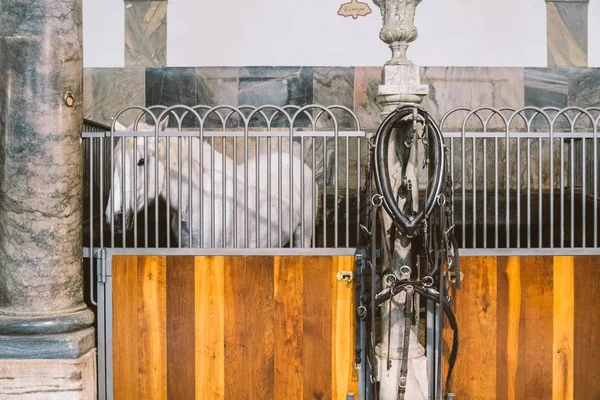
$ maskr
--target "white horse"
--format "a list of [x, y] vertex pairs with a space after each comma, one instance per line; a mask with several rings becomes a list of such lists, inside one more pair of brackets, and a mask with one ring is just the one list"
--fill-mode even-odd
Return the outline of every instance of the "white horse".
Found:
[[[317, 190], [312, 170], [297, 157], [282, 152], [281, 161], [283, 173], [279, 189], [279, 153], [261, 154], [248, 160], [248, 181], [244, 182], [244, 165], [236, 166], [233, 160], [214, 150], [214, 166], [212, 162], [213, 148], [203, 141], [201, 155], [198, 138], [181, 137], [181, 161], [178, 152], [178, 137], [161, 137], [157, 148], [154, 137], [147, 138], [147, 153], [144, 152], [144, 140], [139, 138], [136, 146], [132, 137], [125, 139], [124, 165], [121, 143], [117, 143], [114, 149], [113, 187], [110, 192], [106, 213], [107, 224], [113, 221], [110, 200], [114, 201], [115, 226], [121, 226], [120, 218], [125, 218], [126, 229], [131, 228], [134, 214], [144, 209], [146, 194], [149, 203], [156, 199], [156, 183], [158, 183], [158, 196], [167, 200], [167, 189], [171, 208], [175, 213], [171, 226], [178, 242], [184, 247], [191, 245], [195, 247], [262, 247], [278, 247], [292, 242], [295, 247], [310, 246], [313, 233], [314, 210], [313, 205]], [[245, 202], [244, 187], [246, 182], [248, 191], [248, 224], [245, 230]], [[152, 126], [140, 122], [138, 130], [153, 130]], [[288, 177], [291, 161], [294, 177], [291, 187]], [[170, 157], [168, 186], [166, 169], [167, 151]], [[115, 123], [115, 129], [119, 131], [134, 130]], [[168, 123], [168, 118], [158, 126], [161, 131], [165, 130]], [[298, 177], [304, 173], [304, 196], [302, 196], [302, 183]], [[190, 139], [192, 148], [191, 159], [188, 158], [188, 143]], [[234, 184], [233, 168], [237, 168], [236, 186]], [[267, 192], [267, 180], [270, 176], [270, 192]], [[179, 215], [181, 215], [181, 238], [179, 234]], [[157, 161], [159, 173], [156, 180], [155, 168]], [[189, 190], [192, 194], [192, 208], [189, 203]], [[181, 164], [181, 181], [178, 173], [180, 160]], [[269, 161], [272, 168], [269, 174], [267, 168]], [[145, 174], [149, 179], [145, 190]], [[281, 221], [279, 217], [279, 204], [281, 204]], [[202, 179], [202, 190], [200, 190], [200, 175]], [[259, 170], [258, 178], [256, 174], [257, 163]], [[293, 223], [290, 228], [290, 212]], [[190, 165], [192, 174], [190, 180], [189, 169]], [[181, 193], [177, 190], [181, 182]], [[124, 183], [125, 193], [121, 192]], [[134, 173], [136, 184], [134, 189]]]

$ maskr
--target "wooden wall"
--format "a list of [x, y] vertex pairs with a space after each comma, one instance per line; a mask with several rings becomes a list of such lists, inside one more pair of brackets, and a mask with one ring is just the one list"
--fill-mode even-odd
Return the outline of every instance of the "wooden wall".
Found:
[[354, 346], [354, 311], [352, 286], [338, 281], [335, 276], [339, 270], [354, 270], [354, 257], [145, 257], [113, 257], [113, 296], [114, 330], [113, 342], [115, 399], [203, 399], [278, 399], [345, 399], [348, 392], [357, 393], [357, 375], [353, 368]]
[[[113, 264], [114, 303], [114, 387], [116, 399], [345, 399], [347, 391], [356, 393], [356, 371], [352, 368], [354, 342], [352, 288], [335, 280], [337, 270], [353, 270], [353, 257], [114, 257]], [[600, 400], [600, 317], [597, 305], [600, 301], [600, 257], [461, 257], [461, 267], [465, 275], [462, 288], [453, 295], [460, 334], [460, 348], [451, 388], [459, 399]]]
[[460, 335], [460, 348], [451, 388], [457, 399], [475, 399], [596, 400], [600, 399], [600, 313], [598, 309], [600, 298], [600, 257], [583, 256], [571, 257], [461, 257], [461, 270], [466, 274], [461, 289], [453, 294]]

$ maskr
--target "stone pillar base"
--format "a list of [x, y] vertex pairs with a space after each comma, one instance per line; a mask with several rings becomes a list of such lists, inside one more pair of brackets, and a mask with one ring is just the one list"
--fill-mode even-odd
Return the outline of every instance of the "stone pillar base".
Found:
[[0, 399], [21, 400], [97, 400], [96, 365], [96, 348], [76, 359], [32, 359], [28, 360], [10, 359], [0, 359]]

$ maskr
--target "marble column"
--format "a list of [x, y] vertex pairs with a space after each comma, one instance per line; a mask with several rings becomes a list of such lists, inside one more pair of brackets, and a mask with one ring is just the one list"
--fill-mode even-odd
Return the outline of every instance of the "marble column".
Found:
[[[414, 24], [414, 18], [417, 6], [421, 0], [373, 0], [380, 9], [383, 22], [379, 38], [391, 47], [392, 57], [385, 64], [382, 71], [382, 85], [378, 86], [377, 99], [383, 119], [399, 106], [406, 104], [419, 104], [428, 93], [428, 86], [420, 84], [419, 67], [409, 60], [407, 54], [408, 44], [417, 38], [417, 30]], [[384, 400], [397, 399], [403, 346], [404, 324], [404, 297], [398, 296], [390, 305], [384, 304], [382, 308], [382, 316], [381, 339], [375, 350], [378, 361], [378, 375], [380, 380], [379, 399]], [[408, 370], [406, 388], [406, 398], [414, 400], [426, 400], [428, 391], [427, 372], [427, 362], [424, 349], [419, 343], [417, 330], [414, 325], [411, 330], [408, 358]], [[394, 243], [392, 259], [384, 259], [384, 265], [392, 271], [397, 278], [406, 278], [399, 272], [402, 266], [415, 267], [411, 241], [399, 235]], [[419, 185], [416, 166], [422, 159], [422, 148], [415, 132], [412, 141], [413, 145], [405, 173], [413, 188], [413, 210], [418, 211], [418, 189]], [[395, 141], [405, 142], [403, 138], [410, 137], [411, 124], [407, 123], [395, 128], [394, 136], [399, 139], [391, 141], [388, 153], [390, 177], [402, 177], [402, 167], [396, 156]], [[390, 217], [384, 212], [384, 221], [387, 233], [393, 223]], [[392, 179], [392, 190], [396, 193], [401, 181]], [[402, 210], [407, 199], [400, 199], [399, 205]], [[384, 240], [390, 241], [389, 233]], [[388, 286], [383, 278], [383, 287]]]
[[93, 314], [83, 302], [82, 247], [82, 157], [80, 139], [83, 118], [82, 7], [82, 0], [1, 0], [0, 5], [0, 398], [36, 399], [45, 398], [59, 398], [63, 393], [74, 399], [95, 398], [95, 360]]

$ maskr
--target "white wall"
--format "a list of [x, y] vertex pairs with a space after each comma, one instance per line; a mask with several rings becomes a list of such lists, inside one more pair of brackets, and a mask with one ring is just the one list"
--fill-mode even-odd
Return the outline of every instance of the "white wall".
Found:
[[589, 67], [600, 67], [600, 0], [592, 0], [589, 2], [588, 15], [588, 63]]
[[[337, 15], [338, 7], [346, 0], [169, 0], [167, 31], [167, 66], [307, 65], [322, 66], [382, 65], [390, 56], [389, 48], [377, 37], [382, 22], [378, 8], [369, 0], [373, 13], [355, 20]], [[409, 57], [421, 66], [546, 66], [546, 8], [543, 0], [424, 0], [417, 8], [416, 24], [419, 30], [419, 37], [409, 50]], [[84, 67], [123, 66], [123, 0], [84, 0]]]
[[124, 67], [124, 5], [123, 0], [83, 0], [83, 59], [84, 67]]

